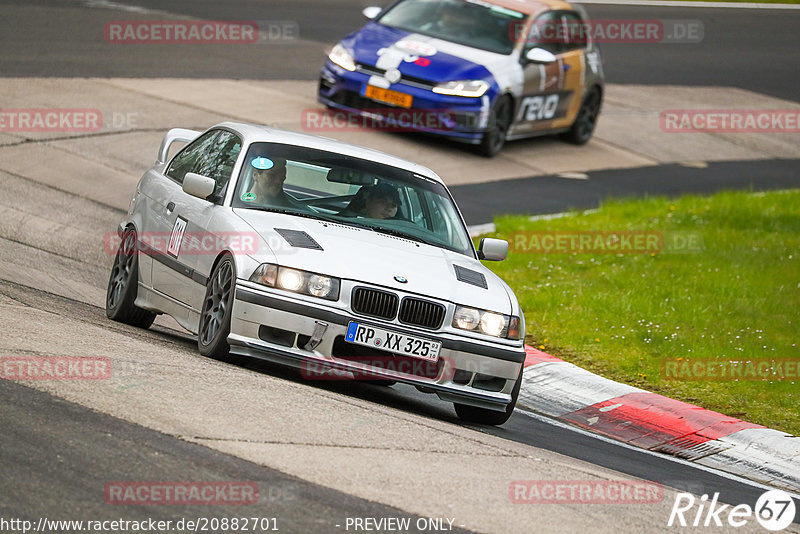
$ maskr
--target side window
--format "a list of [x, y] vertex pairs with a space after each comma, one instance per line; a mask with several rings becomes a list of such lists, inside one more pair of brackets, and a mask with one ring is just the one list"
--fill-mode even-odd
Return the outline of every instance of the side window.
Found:
[[585, 48], [587, 45], [587, 33], [591, 30], [576, 12], [563, 12], [562, 17], [563, 25], [566, 29], [565, 36], [564, 50], [576, 50]]
[[242, 147], [240, 139], [233, 133], [226, 131], [220, 131], [217, 136], [212, 139], [207, 151], [200, 155], [193, 170], [191, 171], [214, 179], [216, 183], [214, 194], [218, 198], [225, 189], [231, 178], [232, 171]]
[[208, 132], [192, 142], [183, 149], [171, 162], [165, 174], [182, 184], [184, 177], [187, 172], [195, 172], [195, 166], [200, 158], [206, 153], [220, 132], [218, 130]]
[[411, 221], [424, 227], [430, 230], [430, 222], [425, 217], [422, 206], [422, 202], [420, 198], [419, 193], [416, 189], [409, 187], [405, 188], [405, 194], [408, 212], [407, 216], [411, 219]]
[[528, 34], [525, 48], [525, 52], [533, 48], [542, 48], [554, 54], [558, 54], [562, 52], [562, 44], [564, 41], [564, 30], [561, 17], [557, 12], [549, 11], [536, 18]]

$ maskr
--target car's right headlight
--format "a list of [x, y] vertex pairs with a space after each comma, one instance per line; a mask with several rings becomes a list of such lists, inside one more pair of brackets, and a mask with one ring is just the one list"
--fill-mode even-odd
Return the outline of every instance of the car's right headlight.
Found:
[[490, 336], [518, 340], [521, 334], [520, 327], [520, 318], [515, 316], [509, 316], [489, 311], [476, 309], [464, 306], [457, 306], [453, 317], [452, 326], [456, 328], [471, 331], [476, 331]]
[[328, 58], [335, 64], [349, 71], [356, 71], [356, 65], [353, 56], [346, 50], [342, 44], [338, 44], [330, 51]]
[[250, 281], [271, 287], [330, 300], [338, 300], [341, 282], [338, 278], [273, 264], [266, 263], [259, 266], [250, 277]]
[[489, 88], [489, 83], [483, 80], [463, 80], [461, 81], [453, 81], [440, 84], [436, 86], [431, 90], [435, 93], [445, 95], [468, 97], [480, 97], [484, 95]]

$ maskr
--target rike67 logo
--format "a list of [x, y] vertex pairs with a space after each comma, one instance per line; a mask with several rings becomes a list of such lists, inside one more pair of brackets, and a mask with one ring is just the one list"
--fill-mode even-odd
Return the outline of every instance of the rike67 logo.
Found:
[[754, 508], [746, 504], [742, 504], [734, 506], [719, 503], [719, 493], [714, 493], [709, 502], [709, 496], [705, 494], [698, 498], [690, 493], [678, 493], [674, 502], [667, 525], [684, 527], [688, 526], [699, 527], [732, 527], [737, 528], [747, 525], [754, 517], [763, 528], [773, 532], [785, 529], [794, 521], [796, 514], [796, 506], [794, 501], [788, 493], [780, 490], [770, 490], [761, 495], [757, 500]]

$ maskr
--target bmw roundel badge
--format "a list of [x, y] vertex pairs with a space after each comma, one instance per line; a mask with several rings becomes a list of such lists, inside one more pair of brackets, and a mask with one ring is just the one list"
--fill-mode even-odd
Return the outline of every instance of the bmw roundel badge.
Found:
[[407, 283], [408, 280], [404, 277], [400, 276], [394, 276], [394, 280], [395, 280], [400, 283]]

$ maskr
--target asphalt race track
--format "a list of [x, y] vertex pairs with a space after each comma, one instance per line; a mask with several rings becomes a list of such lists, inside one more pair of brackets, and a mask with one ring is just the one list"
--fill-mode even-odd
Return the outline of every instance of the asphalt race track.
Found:
[[[89, 135], [16, 135], [0, 131], [0, 261], [0, 356], [92, 356], [108, 358], [115, 372], [104, 381], [0, 381], [0, 532], [16, 532], [1, 521], [11, 519], [168, 521], [254, 517], [272, 520], [281, 532], [361, 532], [353, 519], [408, 518], [412, 529], [371, 528], [384, 532], [633, 532], [688, 531], [666, 526], [678, 491], [719, 496], [720, 503], [754, 505], [766, 487], [676, 459], [631, 448], [519, 411], [500, 429], [459, 424], [451, 406], [407, 386], [382, 387], [363, 383], [303, 381], [294, 371], [257, 361], [217, 362], [198, 355], [195, 340], [163, 316], [146, 332], [108, 321], [104, 311], [105, 288], [113, 256], [103, 249], [103, 239], [123, 217], [138, 177], [151, 162], [167, 127], [207, 127], [228, 117], [274, 122], [295, 127], [297, 110], [316, 106], [312, 90], [327, 47], [361, 25], [362, 0], [232, 0], [224, 2], [180, 0], [0, 0], [0, 107], [90, 107], [137, 113], [138, 123]], [[415, 152], [446, 179], [470, 224], [481, 224], [502, 213], [540, 214], [595, 207], [606, 197], [709, 192], [729, 188], [761, 190], [800, 187], [800, 145], [795, 138], [701, 138], [713, 147], [703, 159], [696, 140], [661, 143], [641, 134], [642, 144], [631, 148], [625, 121], [652, 118], [651, 104], [678, 86], [710, 103], [723, 94], [747, 102], [754, 93], [787, 106], [800, 104], [799, 11], [593, 5], [586, 6], [593, 18], [690, 19], [704, 23], [703, 45], [606, 45], [603, 50], [607, 79], [612, 84], [603, 135], [579, 150], [550, 139], [518, 143], [492, 163], [450, 144], [387, 134], [353, 132], [351, 140], [414, 157]], [[295, 40], [249, 46], [188, 46], [107, 45], [102, 27], [111, 20], [185, 18], [289, 23], [299, 31]], [[109, 483], [139, 481], [241, 481], [258, 487], [256, 504], [206, 506], [110, 503], [104, 491]], [[660, 500], [630, 504], [519, 504], [510, 499], [510, 485], [519, 480], [615, 481], [651, 481], [664, 487]], [[641, 111], [625, 107], [630, 94], [643, 95]], [[586, 173], [585, 179], [571, 179], [559, 171]], [[760, 532], [755, 521], [735, 532]], [[786, 531], [800, 532], [797, 522]]]

